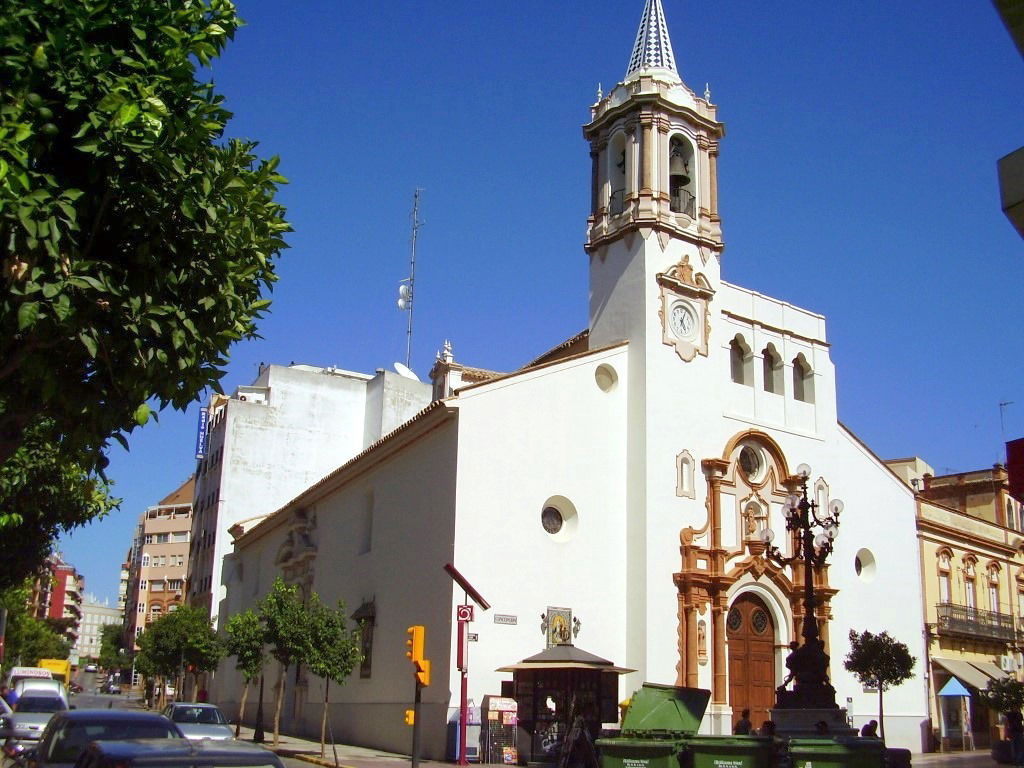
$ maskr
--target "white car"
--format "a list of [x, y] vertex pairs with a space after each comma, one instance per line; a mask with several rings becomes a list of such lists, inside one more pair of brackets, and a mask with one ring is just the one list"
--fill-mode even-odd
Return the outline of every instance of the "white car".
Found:
[[95, 664], [87, 664], [84, 669], [84, 671], [90, 673], [94, 673], [98, 672], [98, 666]]
[[234, 733], [226, 718], [217, 706], [213, 704], [194, 702], [179, 702], [167, 705], [163, 711], [163, 715], [173, 721], [188, 739], [211, 739], [220, 740], [233, 739]]

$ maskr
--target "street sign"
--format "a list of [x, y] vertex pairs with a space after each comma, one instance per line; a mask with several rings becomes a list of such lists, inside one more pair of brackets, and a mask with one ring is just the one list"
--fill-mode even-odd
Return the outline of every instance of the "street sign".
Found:
[[458, 621], [463, 622], [469, 622], [474, 620], [474, 606], [469, 604], [463, 604], [457, 606], [456, 616]]
[[468, 633], [467, 638], [468, 642], [474, 642], [478, 641], [478, 634], [476, 633]]

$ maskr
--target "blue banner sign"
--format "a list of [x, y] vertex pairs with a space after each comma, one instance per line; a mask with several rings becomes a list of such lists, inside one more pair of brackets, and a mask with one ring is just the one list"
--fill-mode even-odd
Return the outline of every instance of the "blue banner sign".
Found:
[[200, 409], [197, 430], [195, 457], [197, 459], [201, 459], [205, 457], [207, 448], [209, 408], [204, 407]]

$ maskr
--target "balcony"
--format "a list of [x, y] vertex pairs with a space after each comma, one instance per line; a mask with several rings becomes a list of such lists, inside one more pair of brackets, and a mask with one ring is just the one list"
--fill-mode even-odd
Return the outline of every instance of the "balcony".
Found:
[[1015, 641], [1015, 632], [1014, 617], [1009, 614], [994, 612], [948, 603], [936, 604], [937, 622], [937, 630], [940, 635], [954, 635], [978, 639], [986, 639], [1009, 643]]

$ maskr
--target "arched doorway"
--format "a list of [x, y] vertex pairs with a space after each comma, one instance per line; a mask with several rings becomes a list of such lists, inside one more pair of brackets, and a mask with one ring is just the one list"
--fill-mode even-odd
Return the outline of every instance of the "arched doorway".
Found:
[[770, 718], [768, 710], [774, 705], [775, 681], [775, 626], [768, 608], [761, 599], [750, 593], [744, 593], [736, 599], [729, 611], [726, 623], [728, 649], [729, 701], [737, 720], [742, 709], [751, 709], [750, 719], [756, 728], [765, 720]]

